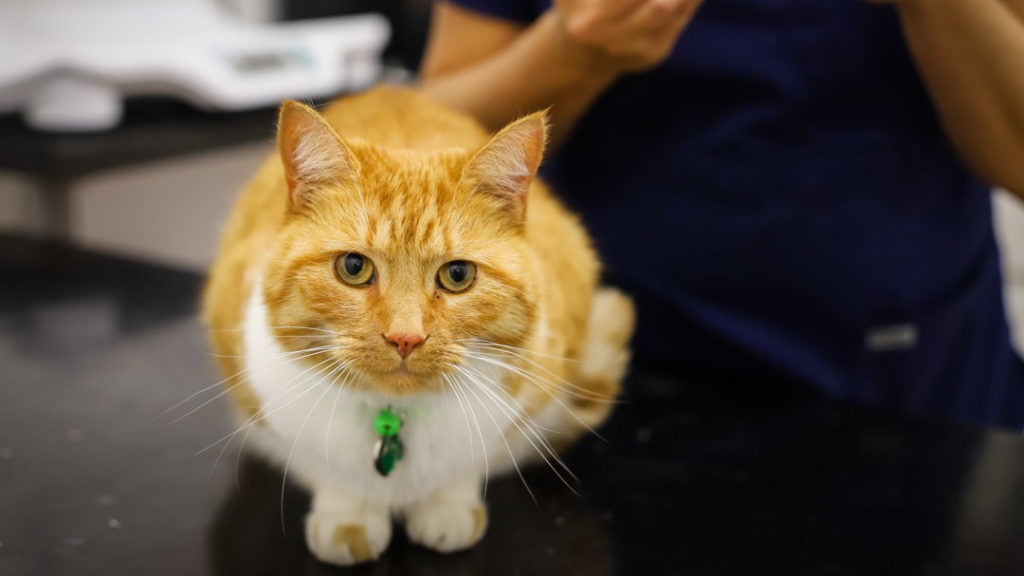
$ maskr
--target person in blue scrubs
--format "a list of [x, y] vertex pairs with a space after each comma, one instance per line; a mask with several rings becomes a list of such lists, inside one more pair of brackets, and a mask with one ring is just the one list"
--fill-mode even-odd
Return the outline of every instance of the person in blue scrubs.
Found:
[[543, 175], [585, 221], [604, 260], [606, 281], [631, 292], [639, 306], [636, 359], [704, 379], [802, 383], [835, 395], [988, 426], [1024, 427], [1024, 366], [1012, 348], [1003, 302], [999, 254], [992, 227], [991, 186], [1024, 194], [1024, 0], [866, 1], [854, 0], [555, 0], [453, 0], [437, 5], [422, 76], [425, 91], [497, 128], [522, 113], [552, 105], [554, 152], [546, 159]]

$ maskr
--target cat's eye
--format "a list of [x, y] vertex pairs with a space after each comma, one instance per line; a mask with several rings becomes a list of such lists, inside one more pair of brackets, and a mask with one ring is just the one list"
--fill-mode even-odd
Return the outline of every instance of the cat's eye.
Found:
[[363, 286], [368, 285], [373, 282], [375, 269], [372, 261], [361, 254], [351, 252], [337, 256], [335, 263], [335, 271], [339, 278], [346, 283], [353, 286]]
[[467, 290], [472, 284], [475, 278], [476, 272], [476, 268], [475, 264], [465, 261], [459, 260], [446, 263], [440, 269], [438, 273], [437, 281], [440, 287], [450, 292], [457, 293]]

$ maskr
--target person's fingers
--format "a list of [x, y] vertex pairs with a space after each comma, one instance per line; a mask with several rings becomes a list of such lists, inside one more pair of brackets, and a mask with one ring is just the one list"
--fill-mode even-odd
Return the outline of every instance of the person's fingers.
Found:
[[597, 42], [603, 39], [616, 35], [623, 22], [633, 12], [651, 0], [563, 0], [556, 3], [568, 30], [573, 37], [582, 38]]
[[614, 21], [618, 21], [644, 4], [651, 0], [598, 0], [597, 4], [601, 5], [600, 13], [602, 22]]
[[632, 14], [630, 20], [618, 28], [621, 34], [615, 43], [618, 52], [624, 54], [647, 55], [657, 60], [670, 50], [700, 4], [700, 0], [649, 0]]
[[[564, 28], [577, 43], [596, 50], [611, 66], [626, 70], [642, 70], [661, 62], [669, 53], [702, 0], [626, 0], [634, 7], [616, 20], [606, 16], [612, 12], [586, 12], [601, 9], [606, 2], [614, 2], [618, 0], [592, 0], [595, 4], [583, 6], [586, 10], [579, 12], [574, 20], [560, 9], [563, 4], [569, 9], [580, 8], [582, 0], [562, 0], [556, 6], [556, 12], [560, 14]], [[618, 4], [620, 11], [625, 2]]]
[[658, 36], [675, 31], [676, 36], [682, 29], [692, 16], [700, 2], [696, 0], [647, 0], [644, 4], [631, 13], [626, 21], [620, 24], [620, 31], [638, 37], [648, 37], [653, 34]]
[[653, 9], [660, 10], [665, 14], [671, 14], [678, 15], [686, 11], [696, 1], [692, 0], [649, 0], [648, 3]]
[[676, 17], [674, 22], [674, 26], [678, 27], [678, 32], [693, 18], [694, 14], [701, 4], [701, 0], [688, 0], [683, 2], [676, 8], [674, 13]]

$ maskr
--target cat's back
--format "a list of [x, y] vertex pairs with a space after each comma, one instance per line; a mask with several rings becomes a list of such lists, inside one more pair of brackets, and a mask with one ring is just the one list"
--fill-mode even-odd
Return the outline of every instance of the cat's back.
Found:
[[343, 139], [357, 138], [391, 148], [413, 150], [425, 152], [456, 148], [475, 149], [487, 141], [488, 134], [476, 121], [437, 103], [417, 91], [389, 86], [380, 86], [362, 94], [337, 100], [331, 104], [323, 111], [323, 115]]

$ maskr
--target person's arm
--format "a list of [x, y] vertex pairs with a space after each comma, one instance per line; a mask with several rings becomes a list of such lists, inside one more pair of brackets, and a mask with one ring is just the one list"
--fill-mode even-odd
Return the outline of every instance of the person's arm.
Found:
[[445, 3], [436, 4], [429, 42], [421, 72], [421, 85], [427, 94], [475, 117], [490, 129], [496, 130], [525, 112], [551, 107], [551, 139], [556, 145], [594, 100], [623, 73], [653, 67], [667, 57], [676, 39], [699, 5], [700, 0], [561, 0], [534, 22], [527, 25], [485, 16]]
[[909, 48], [949, 136], [961, 156], [980, 178], [1024, 198], [1024, 0], [895, 0]]

